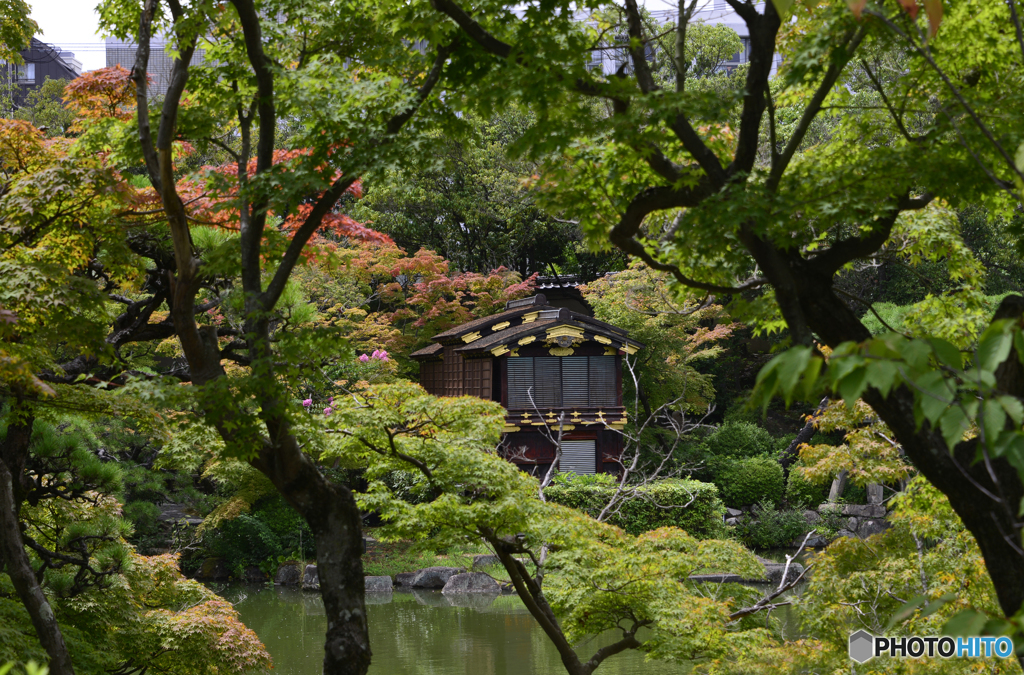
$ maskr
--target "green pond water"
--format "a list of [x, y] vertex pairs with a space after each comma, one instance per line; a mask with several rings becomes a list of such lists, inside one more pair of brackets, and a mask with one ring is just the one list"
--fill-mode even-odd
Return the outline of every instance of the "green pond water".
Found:
[[[370, 675], [560, 675], [566, 673], [555, 650], [517, 596], [500, 596], [491, 602], [470, 596], [450, 600], [438, 591], [384, 593], [381, 597], [368, 597], [368, 617], [373, 658]], [[321, 673], [326, 616], [319, 595], [292, 588], [233, 584], [213, 588], [235, 605], [243, 622], [257, 633], [274, 659], [273, 675], [312, 675]], [[689, 670], [679, 665], [644, 661], [642, 653], [628, 652], [611, 657], [596, 672], [602, 675], [682, 675]], [[588, 658], [597, 648], [616, 640], [616, 633], [610, 632], [576, 648]]]

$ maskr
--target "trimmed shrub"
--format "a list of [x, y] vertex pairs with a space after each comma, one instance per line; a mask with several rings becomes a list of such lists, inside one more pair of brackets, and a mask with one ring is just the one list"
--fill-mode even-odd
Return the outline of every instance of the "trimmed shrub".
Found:
[[809, 531], [810, 527], [802, 511], [793, 509], [777, 510], [770, 501], [764, 500], [755, 507], [756, 520], [746, 515], [740, 518], [735, 528], [735, 535], [747, 546], [760, 549], [786, 547], [791, 545], [793, 540]]
[[736, 508], [750, 505], [766, 500], [774, 506], [782, 499], [784, 488], [782, 467], [775, 460], [765, 456], [761, 456], [733, 460], [724, 463], [716, 473], [714, 481], [726, 505]]
[[706, 443], [710, 452], [717, 457], [733, 457], [738, 458], [751, 457], [775, 452], [779, 442], [771, 436], [769, 432], [753, 423], [741, 421], [731, 421], [723, 424], [708, 437]]
[[[638, 490], [638, 494], [623, 505], [608, 521], [629, 533], [635, 535], [662, 527], [675, 526], [700, 539], [724, 537], [724, 507], [713, 484], [692, 480], [666, 479], [656, 481]], [[586, 482], [570, 481], [552, 485], [545, 489], [545, 496], [553, 502], [583, 511], [595, 518], [615, 493], [615, 487]]]
[[809, 508], [814, 508], [827, 500], [830, 487], [830, 483], [817, 484], [809, 481], [795, 467], [791, 468], [786, 487], [786, 500], [792, 506], [801, 504]]

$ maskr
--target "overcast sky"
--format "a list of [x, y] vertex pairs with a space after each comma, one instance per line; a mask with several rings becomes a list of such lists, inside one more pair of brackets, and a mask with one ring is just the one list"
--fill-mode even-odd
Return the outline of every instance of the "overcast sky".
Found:
[[[77, 59], [83, 63], [83, 71], [105, 67], [105, 50], [103, 38], [98, 32], [98, 15], [95, 9], [95, 0], [29, 0], [32, 10], [31, 14], [42, 30], [42, 35], [36, 36], [42, 41], [75, 53]], [[676, 1], [656, 0], [649, 0], [641, 3], [654, 10], [668, 9], [676, 7]]]

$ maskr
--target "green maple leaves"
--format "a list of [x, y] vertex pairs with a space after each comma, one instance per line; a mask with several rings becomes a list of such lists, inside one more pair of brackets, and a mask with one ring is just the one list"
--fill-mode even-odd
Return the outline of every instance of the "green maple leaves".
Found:
[[1002, 367], [1013, 367], [1013, 358], [1024, 364], [1024, 333], [1016, 320], [995, 320], [980, 337], [972, 351], [964, 352], [948, 341], [934, 337], [912, 339], [897, 333], [890, 333], [859, 343], [843, 343], [830, 353], [827, 364], [822, 354], [807, 346], [794, 347], [775, 357], [758, 375], [756, 395], [762, 406], [774, 395], [782, 395], [788, 404], [796, 398], [810, 399], [823, 393], [841, 397], [850, 407], [870, 389], [885, 398], [895, 387], [904, 387], [914, 394], [914, 420], [919, 428], [926, 422], [940, 433], [950, 451], [961, 441], [976, 437], [981, 447], [993, 458], [1004, 457], [1024, 475], [1024, 403], [1016, 396], [1001, 389], [997, 374]]

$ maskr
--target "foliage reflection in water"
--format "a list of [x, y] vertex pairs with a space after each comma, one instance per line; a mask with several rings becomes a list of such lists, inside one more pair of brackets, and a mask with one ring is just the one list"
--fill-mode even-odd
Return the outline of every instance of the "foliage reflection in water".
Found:
[[[373, 660], [370, 675], [560, 675], [566, 673], [556, 651], [516, 596], [503, 596], [493, 599], [468, 596], [450, 601], [437, 590], [376, 594], [367, 598]], [[214, 588], [235, 605], [243, 622], [257, 633], [274, 659], [273, 675], [319, 675], [322, 671], [323, 638], [327, 624], [320, 595], [290, 588], [236, 584]], [[642, 654], [629, 652], [612, 657], [596, 671], [601, 675], [681, 675], [689, 671], [683, 666], [658, 662], [645, 662]], [[615, 640], [615, 633], [609, 633], [579, 647], [584, 655]]]

